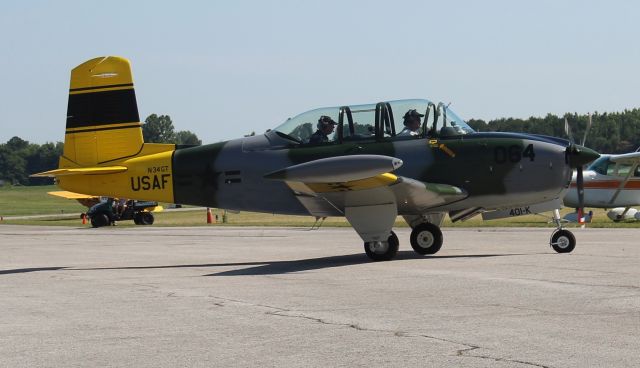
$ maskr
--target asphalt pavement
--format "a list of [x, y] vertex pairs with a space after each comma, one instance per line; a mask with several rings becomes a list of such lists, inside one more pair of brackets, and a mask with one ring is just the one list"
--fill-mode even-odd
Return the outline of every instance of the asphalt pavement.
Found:
[[369, 262], [356, 233], [348, 228], [299, 229], [226, 227], [167, 228], [145, 227], [74, 228], [0, 225], [0, 367], [355, 367], [640, 367], [640, 229], [576, 229], [577, 247], [572, 254], [556, 254], [548, 245], [551, 229], [444, 229], [445, 245], [437, 255], [424, 257], [411, 252], [408, 229], [397, 230], [402, 246], [397, 258], [389, 262]]

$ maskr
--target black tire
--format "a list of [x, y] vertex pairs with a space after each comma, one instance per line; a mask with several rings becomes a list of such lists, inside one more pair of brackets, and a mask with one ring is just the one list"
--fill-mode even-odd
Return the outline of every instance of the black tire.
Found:
[[364, 248], [366, 253], [369, 258], [374, 261], [386, 261], [390, 260], [394, 258], [398, 251], [399, 245], [399, 241], [397, 236], [392, 230], [391, 233], [387, 240], [387, 242], [383, 243], [383, 247], [376, 249], [374, 246], [376, 242], [364, 242]]
[[133, 220], [136, 225], [142, 225], [141, 214], [139, 213], [135, 213], [137, 214], [134, 214]]
[[92, 227], [96, 228], [101, 227], [108, 226], [110, 223], [109, 217], [106, 214], [102, 213], [101, 214], [97, 214], [92, 217], [91, 218], [91, 223]]
[[576, 244], [576, 240], [574, 235], [569, 231], [564, 229], [560, 229], [552, 234], [551, 241], [551, 245], [557, 253], [569, 253], [573, 251]]
[[433, 254], [437, 253], [441, 249], [443, 242], [443, 236], [441, 231], [438, 226], [430, 223], [421, 223], [412, 230], [410, 237], [410, 243], [415, 252], [422, 255]]
[[152, 225], [154, 222], [154, 217], [152, 213], [148, 212], [142, 212], [140, 218], [140, 224], [145, 225]]

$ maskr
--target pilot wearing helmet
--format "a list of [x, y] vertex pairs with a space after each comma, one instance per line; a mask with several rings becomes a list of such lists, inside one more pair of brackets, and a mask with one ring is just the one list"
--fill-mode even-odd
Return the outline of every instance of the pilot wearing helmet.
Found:
[[337, 123], [330, 118], [332, 117], [326, 116], [321, 116], [318, 121], [317, 127], [317, 131], [310, 136], [309, 143], [314, 144], [325, 143], [329, 141], [328, 137], [334, 130]]
[[421, 124], [421, 119], [424, 115], [419, 113], [414, 109], [409, 109], [403, 118], [404, 120], [404, 124], [405, 128], [396, 136], [399, 137], [416, 137], [419, 135], [419, 131]]

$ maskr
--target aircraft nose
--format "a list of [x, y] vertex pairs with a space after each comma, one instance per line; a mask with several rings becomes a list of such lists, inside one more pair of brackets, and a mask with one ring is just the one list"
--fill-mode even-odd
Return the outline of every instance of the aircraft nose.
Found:
[[589, 148], [579, 145], [571, 144], [566, 150], [569, 165], [574, 168], [581, 167], [586, 164], [591, 162], [601, 156], [600, 154], [593, 150]]

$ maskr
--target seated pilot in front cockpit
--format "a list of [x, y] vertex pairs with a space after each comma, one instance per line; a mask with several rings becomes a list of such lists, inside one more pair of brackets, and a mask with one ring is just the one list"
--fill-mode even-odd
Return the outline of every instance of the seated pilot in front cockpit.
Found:
[[316, 144], [328, 142], [329, 140], [328, 136], [333, 133], [335, 126], [337, 123], [328, 116], [323, 115], [319, 118], [317, 126], [317, 131], [310, 136], [309, 143], [312, 144]]
[[421, 119], [424, 115], [419, 113], [414, 109], [409, 109], [403, 118], [404, 120], [404, 128], [396, 137], [418, 137], [421, 123]]

